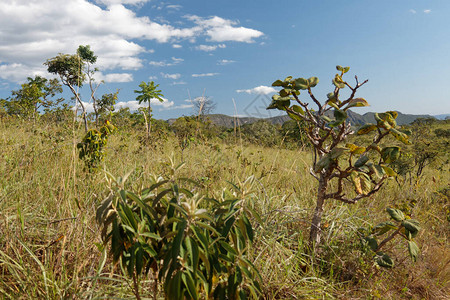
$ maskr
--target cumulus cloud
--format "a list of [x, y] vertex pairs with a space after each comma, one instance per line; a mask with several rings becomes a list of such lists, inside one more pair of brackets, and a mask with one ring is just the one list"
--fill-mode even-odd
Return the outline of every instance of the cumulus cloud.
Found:
[[[205, 18], [194, 16], [189, 16], [190, 25], [180, 25], [175, 26], [157, 21], [147, 16], [137, 16], [136, 11], [136, 5], [142, 5], [150, 0], [97, 0], [93, 1], [83, 0], [1, 0], [0, 5], [0, 47], [1, 67], [0, 78], [18, 82], [31, 75], [40, 74], [46, 74], [46, 69], [42, 64], [47, 59], [55, 56], [59, 53], [74, 53], [79, 45], [89, 45], [98, 57], [97, 67], [104, 71], [109, 70], [136, 70], [143, 67], [142, 53], [153, 52], [138, 43], [144, 40], [149, 40], [161, 43], [173, 43], [174, 49], [182, 46], [176, 42], [187, 39], [193, 41], [201, 37], [206, 37], [208, 41], [217, 42], [234, 41], [247, 43], [264, 34], [254, 29], [238, 26], [238, 22], [225, 19], [216, 16]], [[177, 5], [168, 7], [172, 9], [178, 9]], [[215, 48], [225, 46], [220, 44]]]
[[178, 44], [173, 44], [172, 47], [176, 49], [182, 48], [182, 45]]
[[195, 47], [195, 49], [202, 51], [209, 52], [214, 51], [218, 48], [226, 48], [226, 45], [224, 44], [219, 44], [217, 45], [200, 45]]
[[171, 79], [175, 80], [180, 78], [181, 76], [181, 74], [177, 73], [174, 74], [162, 73], [161, 74], [162, 77], [167, 79]]
[[427, 9], [423, 11], [426, 15], [427, 14], [431, 13], [431, 10], [429, 9]]
[[195, 23], [205, 30], [207, 36], [209, 36], [209, 40], [217, 42], [233, 41], [244, 42], [249, 43], [254, 42], [254, 39], [265, 35], [260, 31], [240, 26], [240, 27], [235, 26], [238, 22], [221, 18], [222, 17], [215, 16], [208, 18], [203, 18], [193, 15], [195, 16], [187, 16], [187, 18]]
[[115, 83], [124, 82], [129, 82], [133, 81], [133, 75], [129, 73], [114, 73], [104, 74], [100, 72], [99, 72], [95, 74], [95, 79], [98, 81], [105, 81], [103, 82], [108, 83], [117, 82]]
[[239, 93], [258, 94], [268, 94], [278, 92], [272, 87], [266, 86], [262, 86], [263, 85], [250, 89], [241, 90], [237, 90], [235, 91]]
[[192, 74], [192, 77], [209, 77], [219, 75], [219, 73], [203, 73], [199, 74]]
[[[128, 108], [132, 111], [136, 111], [137, 110], [141, 107], [145, 107], [144, 108], [148, 107], [148, 103], [146, 103], [142, 102], [140, 105], [138, 101], [135, 100], [131, 100], [133, 101], [121, 102], [116, 103], [115, 108], [117, 109], [124, 108]], [[174, 106], [174, 102], [167, 99], [163, 98], [164, 102], [161, 102], [157, 99], [153, 98], [150, 102], [152, 107], [156, 106], [160, 108], [161, 109], [168, 109]]]
[[416, 14], [418, 12], [416, 10], [412, 9], [410, 9], [409, 12], [413, 14]]

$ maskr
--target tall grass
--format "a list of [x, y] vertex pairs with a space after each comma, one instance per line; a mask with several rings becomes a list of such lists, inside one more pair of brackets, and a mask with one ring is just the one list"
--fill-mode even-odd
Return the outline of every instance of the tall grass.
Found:
[[[345, 205], [331, 201], [327, 203], [324, 220], [324, 243], [320, 250], [320, 259], [312, 259], [306, 250], [309, 224], [314, 206], [316, 181], [309, 175], [310, 154], [306, 151], [295, 151], [279, 148], [264, 148], [252, 145], [240, 147], [215, 141], [189, 146], [183, 153], [187, 166], [178, 174], [200, 182], [199, 192], [213, 197], [231, 182], [239, 182], [252, 175], [257, 178], [257, 195], [255, 205], [262, 218], [262, 224], [256, 223], [256, 242], [252, 250], [252, 259], [263, 275], [263, 299], [328, 299], [332, 298], [355, 299], [445, 299], [450, 293], [450, 276], [449, 225], [446, 215], [449, 204], [448, 194], [442, 193], [450, 181], [448, 168], [440, 172], [430, 167], [416, 185], [398, 184], [393, 180], [377, 194], [353, 206]], [[47, 125], [34, 126], [15, 120], [0, 122], [0, 294], [4, 299], [120, 299], [133, 298], [131, 283], [123, 276], [118, 265], [114, 266], [102, 246], [95, 218], [96, 207], [107, 193], [107, 185], [102, 171], [91, 174], [84, 173], [82, 162], [77, 159], [74, 144], [83, 132], [70, 127]], [[120, 130], [110, 137], [104, 168], [117, 176], [134, 170], [128, 181], [130, 190], [139, 190], [145, 187], [151, 174], [163, 175], [169, 172], [169, 158], [181, 163], [181, 152], [173, 138], [143, 146], [138, 141], [139, 132]], [[369, 253], [362, 251], [356, 229], [386, 220], [385, 207], [395, 205], [413, 206], [412, 214], [423, 224], [423, 229], [417, 239], [421, 249], [420, 259], [415, 265], [409, 261], [404, 246], [394, 242], [389, 250], [397, 265], [392, 271], [375, 267]], [[142, 285], [142, 295], [153, 296], [149, 277]]]

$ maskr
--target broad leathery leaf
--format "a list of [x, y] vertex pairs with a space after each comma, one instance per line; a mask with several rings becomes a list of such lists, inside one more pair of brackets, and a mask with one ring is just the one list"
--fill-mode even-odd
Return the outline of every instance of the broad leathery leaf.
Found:
[[397, 173], [391, 168], [387, 166], [383, 165], [381, 166], [388, 177], [396, 177], [397, 175]]
[[303, 120], [301, 119], [303, 118], [299, 116], [295, 113], [289, 112], [291, 111], [286, 111], [289, 117], [294, 120], [299, 121]]
[[373, 233], [379, 236], [391, 230], [397, 229], [396, 225], [393, 222], [389, 221], [385, 221], [387, 222], [383, 222], [377, 225], [373, 228], [372, 233]]
[[285, 85], [283, 81], [279, 80], [277, 80], [271, 84], [273, 85], [271, 86], [284, 86]]
[[284, 79], [284, 83], [290, 83], [293, 77], [291, 76], [289, 76]]
[[370, 178], [367, 174], [360, 172], [353, 171], [350, 176], [351, 180], [354, 185], [356, 193], [365, 195], [369, 193], [371, 191], [371, 187]]
[[357, 98], [350, 100], [345, 109], [343, 110], [346, 110], [352, 107], [363, 107], [370, 106], [368, 102], [363, 98]]
[[295, 88], [299, 89], [304, 90], [308, 89], [309, 85], [308, 80], [304, 78], [298, 78], [294, 79]]
[[348, 151], [348, 149], [339, 147], [335, 147], [337, 148], [333, 148], [328, 155], [329, 156], [331, 160], [336, 160], [338, 158], [347, 151]]
[[331, 101], [329, 101], [326, 103], [336, 109], [339, 109], [339, 106], [335, 103], [337, 102]]
[[308, 85], [311, 89], [311, 87], [315, 87], [318, 84], [319, 80], [317, 77], [311, 77], [306, 81], [308, 81]]
[[345, 84], [340, 75], [338, 74], [336, 74], [334, 79], [332, 81], [333, 85], [334, 85], [338, 88], [340, 89], [345, 88]]
[[394, 111], [387, 111], [386, 113], [391, 115], [392, 118], [395, 119], [398, 117], [398, 112]]
[[394, 136], [395, 138], [403, 143], [408, 145], [412, 143], [408, 140], [408, 136], [404, 133], [394, 128], [393, 127], [390, 131], [390, 134]]
[[349, 149], [351, 154], [363, 154], [361, 153], [365, 152], [366, 148], [365, 147], [361, 147], [351, 143], [347, 143], [349, 144], [346, 144], [346, 148], [348, 148]]
[[280, 94], [281, 97], [286, 97], [290, 96], [292, 90], [290, 89], [285, 88], [285, 89], [280, 90], [279, 94]]
[[365, 155], [361, 155], [363, 156], [359, 156], [361, 157], [356, 161], [354, 166], [357, 168], [359, 168], [363, 166], [369, 161], [369, 157]]
[[380, 252], [379, 252], [375, 258], [375, 261], [379, 266], [387, 268], [391, 268], [394, 266], [394, 262], [393, 261], [387, 254]]
[[342, 124], [346, 121], [348, 115], [347, 114], [345, 111], [339, 109], [335, 109], [334, 112], [334, 116], [336, 120], [335, 121], [328, 124], [328, 126], [332, 128], [335, 127], [336, 127]]
[[400, 148], [396, 146], [392, 146], [394, 147], [386, 147], [381, 150], [381, 156], [384, 162], [388, 164], [389, 164], [395, 161], [399, 158], [400, 154]]
[[420, 229], [420, 225], [419, 221], [412, 219], [407, 219], [402, 222], [402, 226], [406, 228], [411, 234], [413, 238], [415, 237]]
[[359, 128], [359, 130], [357, 132], [358, 135], [366, 134], [377, 129], [377, 126], [373, 124], [368, 124], [370, 123], [366, 124]]
[[418, 255], [420, 250], [419, 249], [417, 245], [414, 241], [408, 241], [408, 248], [410, 256], [413, 261], [414, 262], [418, 261], [417, 260]]
[[376, 239], [372, 237], [365, 237], [365, 240], [370, 248], [371, 248], [372, 251], [376, 251], [378, 248], [378, 244]]
[[314, 172], [318, 173], [325, 168], [326, 170], [332, 162], [332, 161], [329, 156], [326, 155], [320, 159], [316, 164], [314, 168]]
[[396, 221], [403, 221], [405, 219], [405, 215], [404, 214], [401, 210], [393, 208], [387, 208], [386, 210], [390, 216], [390, 217]]
[[304, 115], [305, 112], [304, 111], [302, 107], [298, 105], [293, 105], [291, 108], [293, 111], [302, 115]]

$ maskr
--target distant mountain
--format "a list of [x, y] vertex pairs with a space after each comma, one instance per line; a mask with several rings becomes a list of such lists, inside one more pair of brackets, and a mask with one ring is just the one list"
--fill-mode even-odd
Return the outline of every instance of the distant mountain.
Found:
[[[286, 115], [267, 118], [243, 117], [235, 117], [222, 114], [212, 114], [207, 116], [211, 122], [219, 126], [229, 128], [233, 128], [235, 124], [241, 126], [247, 124], [251, 124], [256, 122], [260, 120], [265, 120], [273, 124], [280, 125], [287, 121], [292, 119]], [[374, 118], [375, 113], [369, 112], [361, 115], [350, 110], [348, 112], [349, 119], [351, 124], [357, 126], [362, 125], [368, 123], [374, 123], [376, 122]], [[397, 124], [399, 125], [403, 125], [412, 123], [415, 120], [419, 118], [429, 118], [434, 116], [428, 115], [418, 115], [404, 114], [398, 111]], [[170, 124], [174, 123], [176, 119], [170, 119], [166, 121]], [[333, 114], [332, 110], [326, 114], [332, 117]]]
[[438, 115], [434, 115], [435, 118], [441, 120], [445, 120], [446, 118], [450, 118], [450, 114], [442, 114]]

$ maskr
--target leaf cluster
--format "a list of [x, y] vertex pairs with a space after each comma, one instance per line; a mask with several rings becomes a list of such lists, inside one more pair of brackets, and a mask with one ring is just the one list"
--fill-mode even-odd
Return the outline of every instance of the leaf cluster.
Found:
[[[180, 178], [165, 179], [155, 176], [149, 187], [136, 194], [124, 188], [126, 177], [117, 179], [108, 173], [108, 178], [112, 185], [111, 193], [101, 204], [97, 211], [97, 220], [101, 227], [104, 244], [109, 246], [114, 262], [119, 261], [126, 274], [136, 279], [151, 272], [162, 282], [166, 299], [201, 299], [205, 298], [224, 299], [245, 299], [249, 297], [257, 299], [260, 292], [260, 277], [258, 271], [248, 258], [248, 250], [254, 239], [254, 231], [250, 219], [258, 216], [248, 205], [242, 189], [232, 184], [232, 190], [224, 190], [220, 199], [203, 198], [183, 186], [188, 183], [194, 184], [191, 180]], [[175, 173], [180, 166], [172, 169]]]

